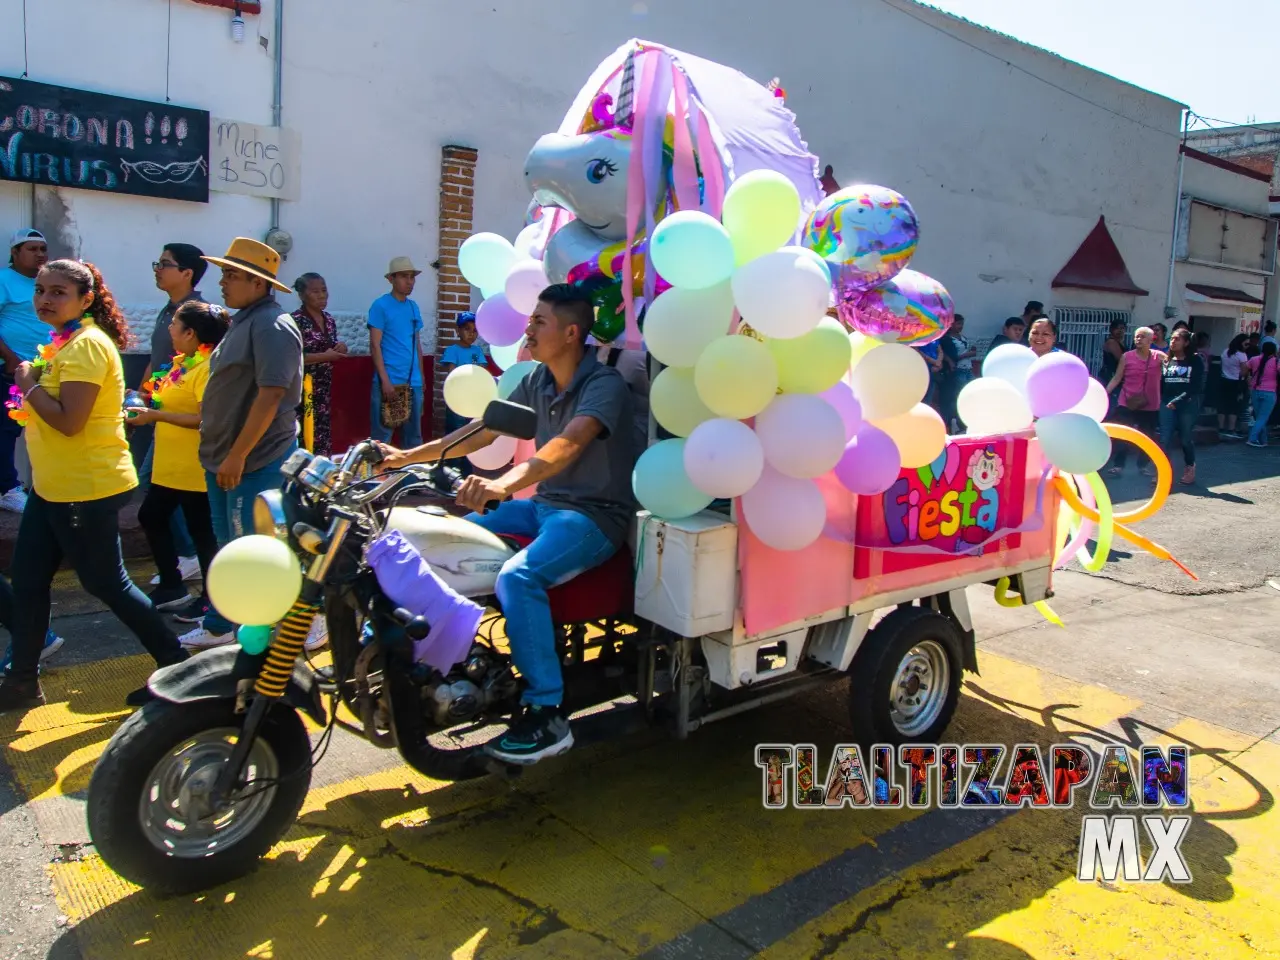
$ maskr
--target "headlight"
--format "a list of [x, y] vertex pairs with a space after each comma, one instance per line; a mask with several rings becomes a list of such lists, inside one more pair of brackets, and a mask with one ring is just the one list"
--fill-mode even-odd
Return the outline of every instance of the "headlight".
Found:
[[336, 487], [340, 472], [339, 466], [326, 458], [316, 457], [297, 474], [297, 481], [315, 494], [323, 496], [329, 493]]
[[275, 488], [256, 495], [253, 506], [253, 526], [256, 534], [270, 536], [287, 543], [289, 532], [281, 491]]

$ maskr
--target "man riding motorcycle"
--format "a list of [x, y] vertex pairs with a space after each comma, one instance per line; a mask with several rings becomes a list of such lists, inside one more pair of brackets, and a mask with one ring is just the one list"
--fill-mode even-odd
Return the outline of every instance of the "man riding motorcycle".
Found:
[[[526, 327], [526, 346], [539, 367], [524, 377], [507, 400], [533, 408], [537, 415], [536, 454], [496, 479], [470, 475], [458, 490], [457, 503], [474, 511], [465, 518], [492, 532], [534, 538], [530, 544], [505, 563], [495, 586], [504, 613], [513, 661], [527, 684], [521, 698], [524, 711], [508, 731], [485, 746], [486, 753], [508, 763], [527, 764], [568, 751], [574, 741], [562, 706], [563, 684], [546, 590], [605, 562], [623, 545], [635, 510], [630, 479], [636, 458], [630, 390], [618, 371], [601, 363], [584, 342], [596, 319], [589, 295], [564, 283], [544, 289]], [[446, 447], [471, 426], [406, 452], [380, 445], [390, 470], [413, 463], [438, 461]], [[492, 431], [482, 430], [448, 450], [453, 458], [485, 448], [498, 437]], [[512, 500], [513, 494], [536, 484], [539, 491], [530, 499]], [[492, 513], [481, 513], [491, 500], [500, 504]]]

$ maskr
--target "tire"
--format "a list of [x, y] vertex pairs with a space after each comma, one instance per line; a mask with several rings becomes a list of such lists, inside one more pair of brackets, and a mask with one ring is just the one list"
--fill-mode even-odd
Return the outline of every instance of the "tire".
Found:
[[[205, 777], [222, 768], [215, 759], [227, 750], [226, 733], [240, 730], [245, 716], [234, 714], [232, 700], [177, 704], [155, 700], [128, 718], [117, 731], [94, 770], [88, 789], [87, 815], [90, 839], [106, 864], [126, 880], [152, 891], [179, 894], [201, 891], [248, 874], [295, 821], [310, 785], [311, 746], [303, 722], [292, 708], [274, 707], [263, 720], [248, 763], [262, 770], [262, 779], [278, 779], [274, 787], [249, 785], [238, 808], [244, 816], [230, 828], [244, 833], [233, 840], [228, 829], [217, 835], [221, 845], [215, 854], [201, 853], [190, 846], [197, 842], [177, 834], [166, 851], [155, 838], [165, 836], [165, 822], [154, 814], [174, 806], [152, 799], [153, 786], [164, 771], [172, 776], [165, 782], [190, 785], [203, 770]], [[185, 765], [171, 755], [187, 746]]]
[[[954, 620], [924, 607], [905, 607], [892, 611], [870, 632], [850, 667], [850, 717], [857, 742], [866, 747], [877, 744], [935, 743], [942, 737], [957, 707], [962, 679], [962, 635]], [[934, 680], [921, 687], [920, 679], [932, 675]], [[915, 674], [914, 690], [910, 679]]]

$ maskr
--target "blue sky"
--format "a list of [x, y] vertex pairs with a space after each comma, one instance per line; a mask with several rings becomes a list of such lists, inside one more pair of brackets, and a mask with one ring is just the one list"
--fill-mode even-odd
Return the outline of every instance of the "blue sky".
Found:
[[1280, 121], [1280, 79], [1276, 78], [1274, 47], [1280, 34], [1280, 0], [1011, 0], [923, 0], [929, 4], [1181, 102], [1200, 115], [1236, 123]]

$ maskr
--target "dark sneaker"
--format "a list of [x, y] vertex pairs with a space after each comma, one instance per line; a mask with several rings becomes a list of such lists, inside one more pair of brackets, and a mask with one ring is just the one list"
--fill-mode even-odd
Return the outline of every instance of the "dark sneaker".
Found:
[[155, 609], [160, 610], [178, 609], [189, 602], [190, 596], [184, 587], [170, 587], [158, 586], [147, 595]]
[[146, 685], [128, 694], [125, 700], [126, 706], [137, 707], [141, 707], [156, 698]]
[[45, 705], [45, 697], [38, 681], [16, 681], [6, 676], [0, 683], [0, 714], [21, 710], [25, 710]]
[[176, 621], [197, 625], [202, 625], [204, 617], [209, 611], [209, 603], [201, 596], [191, 596], [183, 605], [168, 608], [168, 612]]
[[524, 765], [532, 764], [546, 757], [556, 756], [570, 750], [574, 741], [567, 717], [562, 708], [536, 705], [528, 705], [522, 715], [507, 732], [485, 745], [484, 752], [497, 759], [511, 764]]

